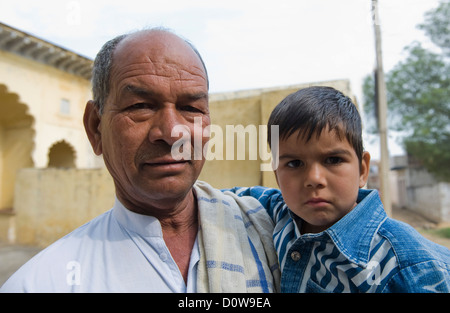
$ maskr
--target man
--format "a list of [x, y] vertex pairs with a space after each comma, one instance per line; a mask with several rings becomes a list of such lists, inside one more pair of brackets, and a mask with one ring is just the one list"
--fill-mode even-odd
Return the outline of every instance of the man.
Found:
[[[200, 56], [192, 45], [169, 31], [158, 29], [151, 29], [120, 36], [105, 44], [94, 61], [93, 80], [93, 100], [87, 103], [84, 118], [86, 132], [95, 153], [103, 156], [106, 166], [115, 181], [116, 201], [112, 209], [56, 242], [27, 263], [5, 283], [1, 291], [83, 292], [275, 292], [279, 285], [279, 269], [271, 237], [273, 224], [257, 200], [223, 193], [197, 180], [205, 160], [203, 157], [178, 158], [172, 154], [174, 144], [189, 140], [181, 146], [183, 150], [191, 146], [192, 156], [195, 152], [194, 140], [201, 138], [202, 148], [209, 140], [202, 130], [210, 124], [208, 101], [208, 81], [206, 69]], [[190, 136], [173, 130], [180, 125], [189, 130]]]

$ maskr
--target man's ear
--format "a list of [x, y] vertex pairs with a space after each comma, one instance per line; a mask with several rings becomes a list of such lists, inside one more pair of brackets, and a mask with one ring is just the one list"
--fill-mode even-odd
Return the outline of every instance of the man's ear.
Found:
[[86, 133], [93, 149], [95, 154], [98, 155], [102, 155], [102, 144], [100, 128], [101, 116], [93, 100], [87, 102], [84, 114], [83, 121]]
[[365, 186], [367, 182], [370, 169], [370, 153], [366, 151], [363, 152], [363, 153], [360, 170], [360, 180], [359, 187], [361, 188]]

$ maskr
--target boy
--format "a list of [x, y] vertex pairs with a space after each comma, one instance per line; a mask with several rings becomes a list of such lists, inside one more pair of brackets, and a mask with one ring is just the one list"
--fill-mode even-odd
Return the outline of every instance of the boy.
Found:
[[355, 106], [348, 97], [331, 87], [310, 87], [289, 95], [273, 110], [268, 122], [270, 139], [271, 125], [279, 125], [279, 163], [274, 172], [281, 191], [262, 187], [235, 188], [230, 191], [242, 196], [253, 196], [260, 201], [276, 224], [273, 236], [282, 272], [281, 292], [450, 292], [450, 251], [425, 239], [410, 226], [387, 217], [385, 213], [377, 191], [360, 189], [366, 184], [369, 172], [370, 156], [363, 148], [360, 116]]

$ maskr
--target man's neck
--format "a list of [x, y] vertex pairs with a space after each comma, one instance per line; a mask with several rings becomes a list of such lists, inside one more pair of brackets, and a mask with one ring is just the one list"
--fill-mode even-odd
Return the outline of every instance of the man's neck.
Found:
[[127, 209], [139, 214], [150, 215], [156, 217], [160, 222], [164, 240], [184, 279], [186, 283], [189, 267], [190, 256], [198, 233], [198, 207], [197, 200], [192, 189], [183, 199], [166, 201], [160, 200], [145, 204], [139, 203], [137, 206], [134, 201], [129, 201], [118, 195], [117, 196]]
[[175, 216], [173, 216], [169, 219], [160, 220], [164, 240], [183, 277], [186, 284], [189, 270], [190, 258], [192, 251], [198, 232], [198, 209], [197, 200], [193, 193], [191, 193], [192, 199], [188, 207], [186, 207]]

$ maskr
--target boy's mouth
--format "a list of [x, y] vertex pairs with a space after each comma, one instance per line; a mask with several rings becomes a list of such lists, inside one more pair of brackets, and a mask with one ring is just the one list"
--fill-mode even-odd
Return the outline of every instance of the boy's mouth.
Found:
[[310, 199], [304, 203], [311, 206], [319, 206], [330, 203], [326, 200], [322, 198], [316, 197]]

